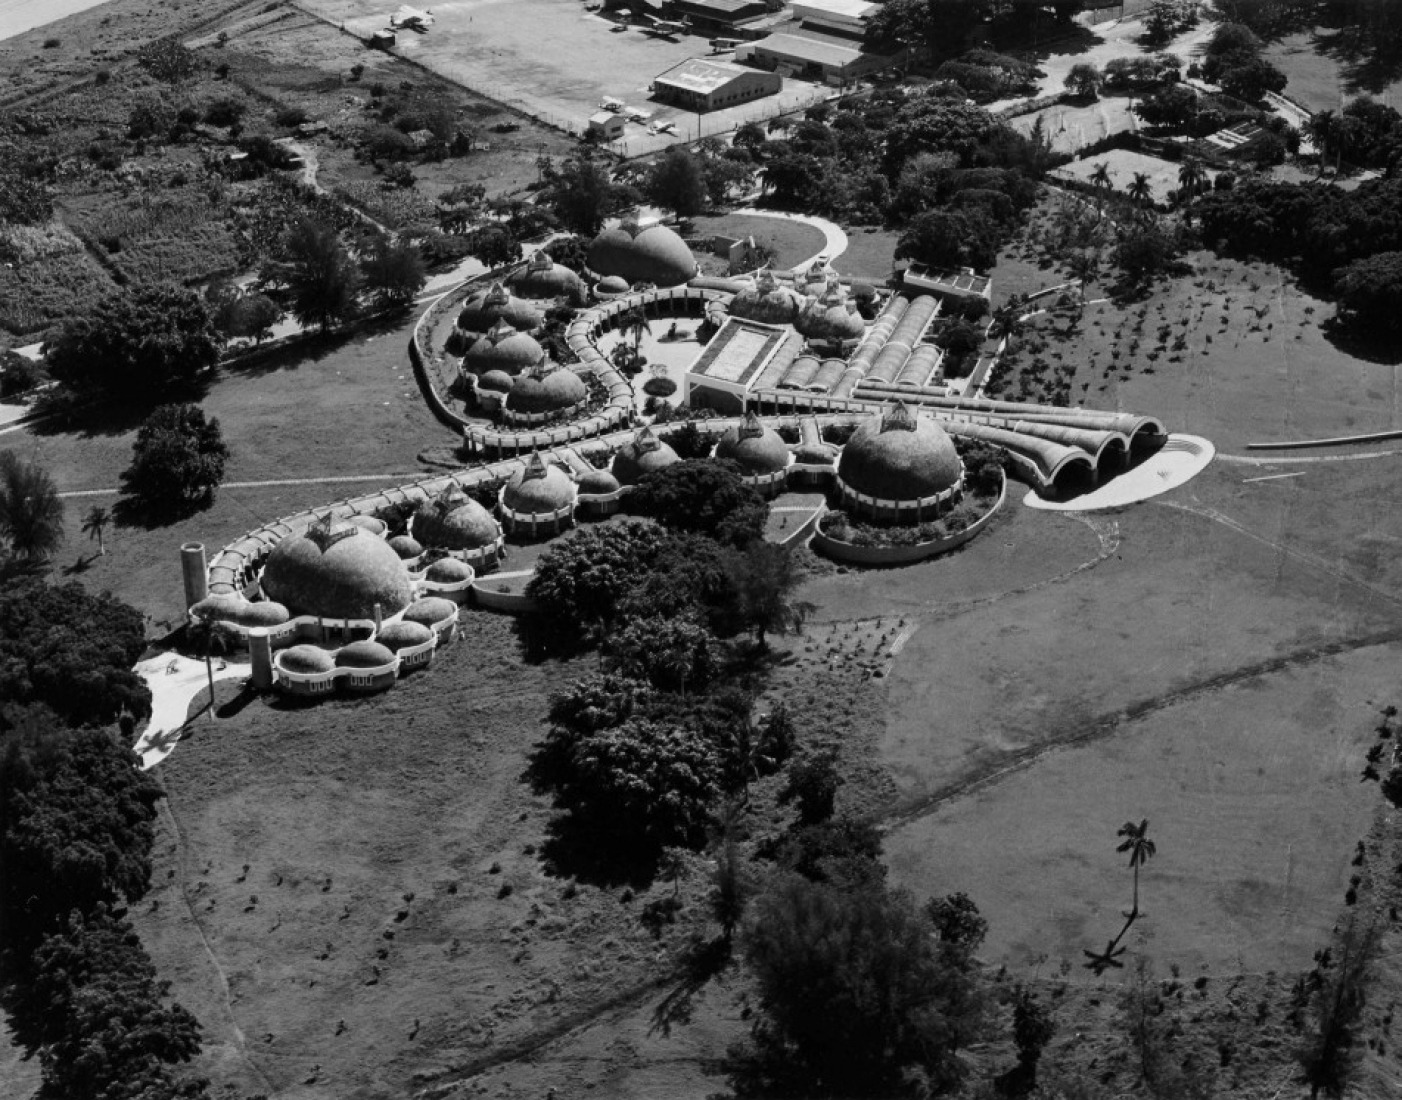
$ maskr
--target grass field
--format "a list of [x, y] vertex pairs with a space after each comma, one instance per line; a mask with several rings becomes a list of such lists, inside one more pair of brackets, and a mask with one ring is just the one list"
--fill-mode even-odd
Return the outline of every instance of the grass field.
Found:
[[703, 236], [722, 235], [736, 238], [753, 236], [756, 242], [773, 250], [772, 266], [777, 269], [791, 268], [813, 258], [822, 252], [826, 243], [825, 235], [814, 227], [789, 219], [746, 214], [727, 214], [722, 216], [695, 218], [694, 223], [697, 234]]
[[[1112, 188], [1121, 193], [1130, 185], [1138, 172], [1148, 176], [1154, 201], [1161, 204], [1167, 204], [1170, 191], [1177, 191], [1179, 164], [1130, 150], [1116, 149], [1084, 159], [1072, 161], [1049, 174], [1054, 178], [1070, 178], [1089, 184], [1091, 176], [1102, 163], [1108, 166]], [[1218, 173], [1208, 170], [1209, 179], [1214, 179]]]

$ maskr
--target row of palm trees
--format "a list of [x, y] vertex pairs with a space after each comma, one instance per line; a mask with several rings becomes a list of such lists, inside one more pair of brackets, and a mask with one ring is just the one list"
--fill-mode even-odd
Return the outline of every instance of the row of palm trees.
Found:
[[[1187, 159], [1180, 165], [1178, 175], [1178, 204], [1184, 205], [1206, 189], [1208, 185], [1208, 177], [1206, 169], [1202, 162], [1194, 159]], [[1135, 172], [1132, 180], [1125, 190], [1127, 197], [1140, 206], [1151, 207], [1153, 200], [1152, 184], [1147, 173]], [[1107, 162], [1101, 162], [1089, 177], [1089, 182], [1100, 192], [1107, 194], [1115, 187]]]

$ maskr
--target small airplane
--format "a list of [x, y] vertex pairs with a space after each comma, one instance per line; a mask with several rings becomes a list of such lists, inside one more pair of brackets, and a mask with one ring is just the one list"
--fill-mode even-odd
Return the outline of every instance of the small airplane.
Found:
[[683, 21], [662, 20], [646, 14], [642, 14], [641, 18], [648, 20], [648, 24], [642, 27], [643, 33], [661, 37], [673, 37], [683, 34], [687, 31], [687, 24]]
[[663, 121], [650, 124], [648, 128], [649, 132], [653, 134], [671, 134], [676, 132], [676, 124], [669, 121]]
[[714, 38], [709, 41], [709, 45], [713, 52], [724, 52], [732, 50], [742, 44], [742, 40], [731, 38]]

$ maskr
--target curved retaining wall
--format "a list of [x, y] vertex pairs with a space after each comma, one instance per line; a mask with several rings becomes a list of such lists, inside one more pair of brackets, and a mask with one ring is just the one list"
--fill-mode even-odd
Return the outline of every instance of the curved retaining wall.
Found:
[[834, 559], [854, 564], [881, 566], [909, 564], [951, 551], [973, 539], [998, 513], [1006, 500], [1007, 480], [1005, 475], [998, 498], [990, 510], [967, 528], [955, 535], [925, 543], [903, 546], [860, 546], [828, 536], [815, 526], [810, 546], [820, 550]]

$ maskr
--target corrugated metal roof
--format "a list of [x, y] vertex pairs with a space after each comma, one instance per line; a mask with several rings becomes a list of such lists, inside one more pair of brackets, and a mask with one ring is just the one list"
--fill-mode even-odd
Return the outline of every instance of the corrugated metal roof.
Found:
[[843, 66], [858, 60], [861, 56], [861, 50], [833, 42], [779, 32], [753, 43], [756, 50], [766, 50], [785, 58], [790, 58], [806, 62]]
[[695, 58], [683, 62], [664, 72], [655, 79], [654, 83], [661, 82], [699, 93], [710, 93], [739, 77], [756, 71], [733, 63]]

